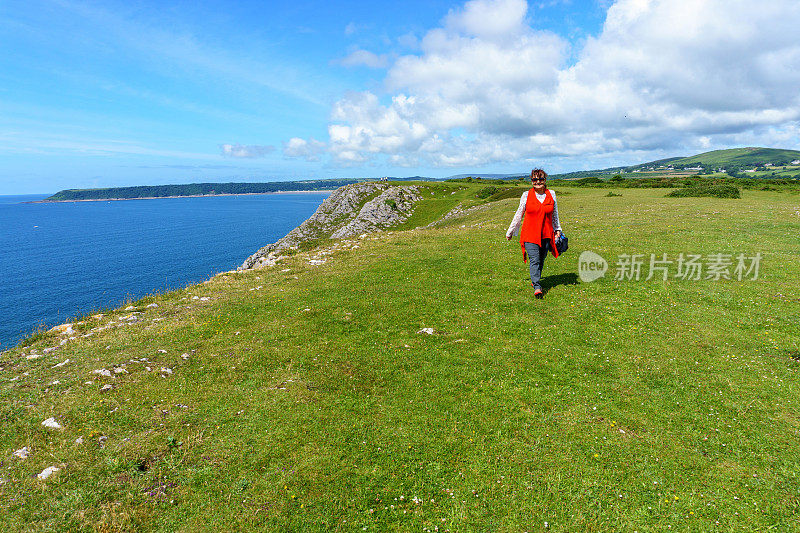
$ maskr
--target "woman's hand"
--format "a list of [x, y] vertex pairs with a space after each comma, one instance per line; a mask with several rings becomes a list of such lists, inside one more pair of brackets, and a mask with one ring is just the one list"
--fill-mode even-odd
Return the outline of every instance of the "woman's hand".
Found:
[[554, 235], [554, 241], [558, 241], [561, 235], [561, 231], [559, 230], [557, 230]]

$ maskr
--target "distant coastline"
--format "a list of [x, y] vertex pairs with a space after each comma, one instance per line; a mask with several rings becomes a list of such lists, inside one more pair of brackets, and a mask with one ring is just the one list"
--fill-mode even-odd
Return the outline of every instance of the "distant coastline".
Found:
[[183, 198], [197, 198], [210, 197], [233, 196], [272, 195], [273, 194], [316, 194], [333, 192], [337, 188], [329, 189], [303, 190], [287, 190], [263, 192], [245, 193], [230, 193], [208, 194], [182, 195], [139, 197], [94, 198], [84, 199], [76, 199], [50, 200], [46, 199], [26, 202], [22, 203], [39, 204], [85, 202], [119, 201], [136, 200], [147, 200]]
[[149, 185], [80, 189], [64, 189], [44, 199], [39, 203], [70, 201], [146, 199], [218, 196], [273, 193], [280, 192], [318, 192], [331, 191], [343, 186], [372, 180], [365, 178], [306, 180], [274, 182], [238, 182], [216, 183], [211, 182], [183, 184]]

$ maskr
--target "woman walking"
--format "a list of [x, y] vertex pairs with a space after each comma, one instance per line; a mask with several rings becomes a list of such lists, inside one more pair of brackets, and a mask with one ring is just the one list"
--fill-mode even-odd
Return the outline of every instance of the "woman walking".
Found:
[[561, 234], [561, 228], [559, 220], [555, 193], [546, 187], [547, 173], [541, 169], [534, 169], [531, 174], [532, 189], [523, 193], [518, 208], [506, 233], [507, 240], [511, 240], [513, 235], [519, 234], [523, 257], [523, 261], [530, 260], [530, 277], [535, 297], [542, 298], [543, 294], [540, 282], [543, 263], [548, 251], [552, 253], [554, 257], [558, 257], [559, 253], [554, 244]]

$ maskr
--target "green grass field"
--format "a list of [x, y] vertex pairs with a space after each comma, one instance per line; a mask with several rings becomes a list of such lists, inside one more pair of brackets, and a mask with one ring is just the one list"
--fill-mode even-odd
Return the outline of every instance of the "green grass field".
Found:
[[[322, 257], [319, 250], [297, 254], [269, 269], [219, 276], [207, 283], [141, 300], [75, 326], [77, 339], [45, 355], [64, 335], [45, 333], [0, 356], [0, 529], [10, 531], [515, 531], [800, 531], [800, 290], [800, 203], [796, 194], [743, 190], [741, 199], [665, 198], [666, 189], [622, 189], [621, 196], [607, 197], [607, 190], [572, 188], [559, 197], [559, 211], [571, 250], [544, 265], [545, 299], [534, 300], [518, 243], [503, 236], [518, 202], [514, 197], [490, 203], [487, 208], [433, 229], [397, 231], [350, 240]], [[758, 280], [613, 280], [619, 254], [747, 254], [762, 253]], [[414, 223], [427, 223], [481, 187], [443, 184], [416, 210]], [[597, 252], [611, 263], [605, 278], [586, 284], [578, 279], [578, 256], [584, 250]], [[134, 313], [142, 318], [136, 323], [89, 333]], [[62, 468], [45, 481], [35, 477], [49, 465]], [[64, 427], [53, 431], [40, 424], [52, 416]], [[11, 455], [24, 446], [31, 452], [26, 460]], [[327, 259], [321, 266], [307, 263], [312, 256]]]

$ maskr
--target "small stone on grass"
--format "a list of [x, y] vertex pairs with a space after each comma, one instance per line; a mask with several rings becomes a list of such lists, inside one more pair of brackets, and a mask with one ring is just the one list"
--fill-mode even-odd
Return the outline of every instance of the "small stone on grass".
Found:
[[52, 417], [45, 420], [41, 423], [44, 426], [48, 428], [55, 429], [60, 429], [63, 427], [54, 419], [56, 418]]
[[26, 459], [29, 456], [30, 452], [28, 448], [26, 447], [22, 447], [24, 448], [19, 449], [14, 452], [13, 453], [14, 456], [22, 460]]
[[53, 466], [45, 468], [41, 473], [37, 474], [37, 478], [41, 480], [45, 480], [50, 477], [53, 473], [60, 471], [60, 468]]

